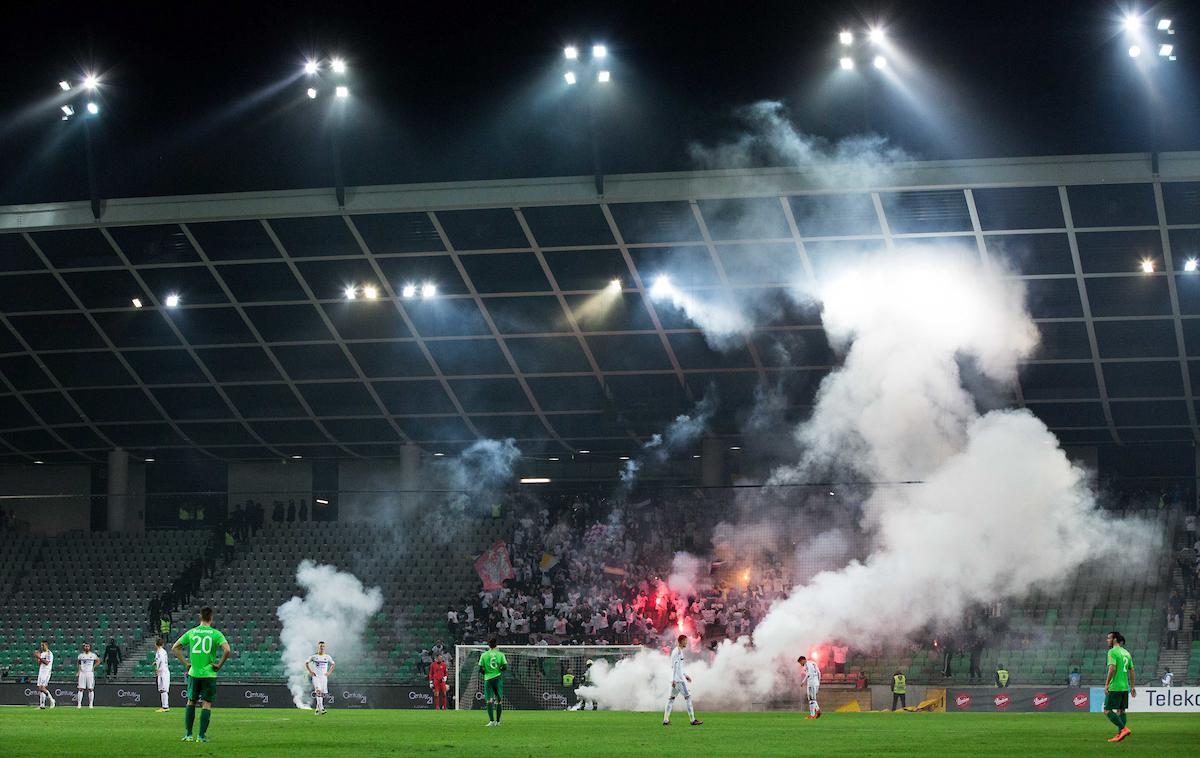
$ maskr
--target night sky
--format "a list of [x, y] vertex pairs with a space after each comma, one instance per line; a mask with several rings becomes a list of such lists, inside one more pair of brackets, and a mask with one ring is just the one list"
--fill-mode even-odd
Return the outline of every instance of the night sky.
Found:
[[[347, 185], [589, 174], [588, 97], [593, 98], [606, 173], [693, 169], [687, 145], [735, 139], [740, 130], [736, 108], [761, 99], [781, 100], [802, 131], [835, 140], [870, 127], [921, 159], [1146, 151], [1150, 149], [1149, 87], [1161, 93], [1161, 150], [1200, 149], [1199, 16], [1182, 4], [1142, 5], [1148, 30], [1161, 14], [1174, 19], [1179, 60], [1138, 75], [1119, 24], [1123, 6], [1111, 2], [857, 3], [807, 2], [696, 3], [660, 1], [580, 7], [571, 3], [463, 3], [432, 9], [421, 3], [95, 4], [91, 9], [53, 4], [6, 9], [6, 73], [0, 80], [0, 204], [86, 198], [82, 123], [58, 121], [56, 82], [92, 68], [103, 73], [101, 117], [94, 122], [104, 197], [330, 186], [329, 100], [308, 101], [299, 69], [307, 53], [343, 54], [352, 70], [342, 138]], [[912, 68], [892, 67], [910, 91], [907, 99], [871, 69], [865, 49], [853, 74], [837, 70], [837, 32], [846, 27], [859, 33], [877, 19]], [[577, 41], [585, 53], [594, 40], [608, 43], [614, 82], [606, 91], [564, 87], [562, 45]]]

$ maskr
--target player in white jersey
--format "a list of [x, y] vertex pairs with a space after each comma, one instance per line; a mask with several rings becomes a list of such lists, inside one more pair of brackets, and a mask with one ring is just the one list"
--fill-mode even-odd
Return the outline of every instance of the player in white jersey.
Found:
[[324, 705], [324, 697], [328, 690], [328, 678], [334, 670], [335, 663], [331, 656], [326, 654], [326, 645], [325, 641], [319, 641], [317, 653], [309, 657], [305, 663], [305, 667], [312, 680], [312, 684], [317, 707], [315, 713], [319, 715], [326, 713]]
[[170, 711], [169, 700], [170, 679], [169, 660], [167, 652], [164, 646], [164, 641], [161, 636], [155, 639], [155, 654], [154, 663], [157, 687], [160, 695], [160, 706], [155, 712], [163, 713]]
[[806, 683], [810, 709], [810, 714], [806, 719], [816, 719], [822, 714], [817, 699], [820, 683], [820, 671], [815, 661], [811, 661], [802, 655], [796, 660], [802, 665], [802, 683]]
[[670, 723], [670, 716], [674, 702], [678, 694], [682, 694], [685, 700], [691, 726], [699, 725], [704, 723], [696, 718], [688, 684], [693, 680], [684, 672], [684, 654], [688, 639], [686, 635], [679, 635], [677, 639], [677, 646], [673, 649], [670, 657], [671, 669], [671, 690], [665, 707], [663, 725], [667, 727]]
[[99, 661], [99, 657], [92, 651], [90, 643], [84, 643], [82, 652], [77, 659], [77, 685], [78, 689], [77, 708], [81, 708], [85, 690], [88, 696], [88, 707], [93, 708], [94, 698], [95, 677], [94, 672], [95, 664]]
[[56, 706], [56, 702], [49, 690], [49, 685], [53, 663], [54, 655], [49, 649], [47, 641], [43, 640], [40, 644], [40, 649], [32, 654], [39, 666], [38, 671], [36, 688], [39, 694], [39, 708], [44, 709], [49, 699], [51, 709]]

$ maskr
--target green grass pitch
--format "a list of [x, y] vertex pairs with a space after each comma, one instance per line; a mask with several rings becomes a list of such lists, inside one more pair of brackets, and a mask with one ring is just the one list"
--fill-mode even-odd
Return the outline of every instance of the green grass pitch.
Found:
[[334, 710], [322, 717], [295, 710], [216, 709], [207, 745], [181, 743], [183, 708], [159, 715], [149, 708], [76, 710], [73, 705], [54, 709], [0, 708], [0, 756], [221, 756], [350, 756], [426, 754], [487, 756], [727, 756], [798, 755], [897, 756], [902, 755], [1089, 756], [1103, 753], [1156, 756], [1195, 755], [1200, 742], [1200, 719], [1193, 714], [1130, 715], [1131, 738], [1117, 745], [1104, 742], [1114, 730], [1101, 714], [827, 714], [817, 721], [806, 721], [800, 713], [701, 713], [704, 725], [690, 728], [685, 715], [674, 714], [671, 727], [660, 726], [661, 713], [505, 711], [502, 727], [486, 729], [484, 713], [387, 710], [362, 711]]

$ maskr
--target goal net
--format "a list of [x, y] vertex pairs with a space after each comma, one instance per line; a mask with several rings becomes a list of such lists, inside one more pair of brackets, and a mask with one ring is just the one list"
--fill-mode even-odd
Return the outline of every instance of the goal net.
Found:
[[[503, 675], [503, 707], [525, 710], [562, 710], [577, 704], [575, 689], [583, 685], [588, 660], [604, 660], [613, 665], [622, 658], [631, 657], [646, 648], [634, 645], [584, 646], [501, 645], [497, 648], [505, 654], [509, 666]], [[457, 645], [455, 649], [455, 709], [482, 709], [486, 707], [479, 664], [481, 654], [487, 650], [486, 646]]]

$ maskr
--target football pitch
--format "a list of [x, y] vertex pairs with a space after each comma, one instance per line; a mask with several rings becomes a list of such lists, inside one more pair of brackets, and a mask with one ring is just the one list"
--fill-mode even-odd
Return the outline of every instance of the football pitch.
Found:
[[215, 712], [207, 744], [181, 743], [183, 708], [159, 715], [150, 709], [98, 708], [91, 710], [60, 706], [56, 709], [0, 708], [0, 756], [20, 756], [256, 756], [309, 755], [351, 756], [425, 754], [488, 756], [524, 756], [815, 755], [955, 755], [1036, 756], [1097, 755], [1103, 752], [1150, 756], [1195, 755], [1200, 741], [1200, 718], [1186, 714], [1133, 714], [1130, 719], [1131, 736], [1121, 744], [1105, 743], [1114, 730], [1101, 714], [1048, 714], [830, 713], [815, 721], [806, 721], [800, 713], [700, 713], [706, 723], [695, 728], [677, 716], [670, 727], [660, 726], [661, 713], [506, 711], [501, 728], [487, 728], [484, 713], [391, 710], [333, 711], [324, 716], [286, 709], [228, 709]]

